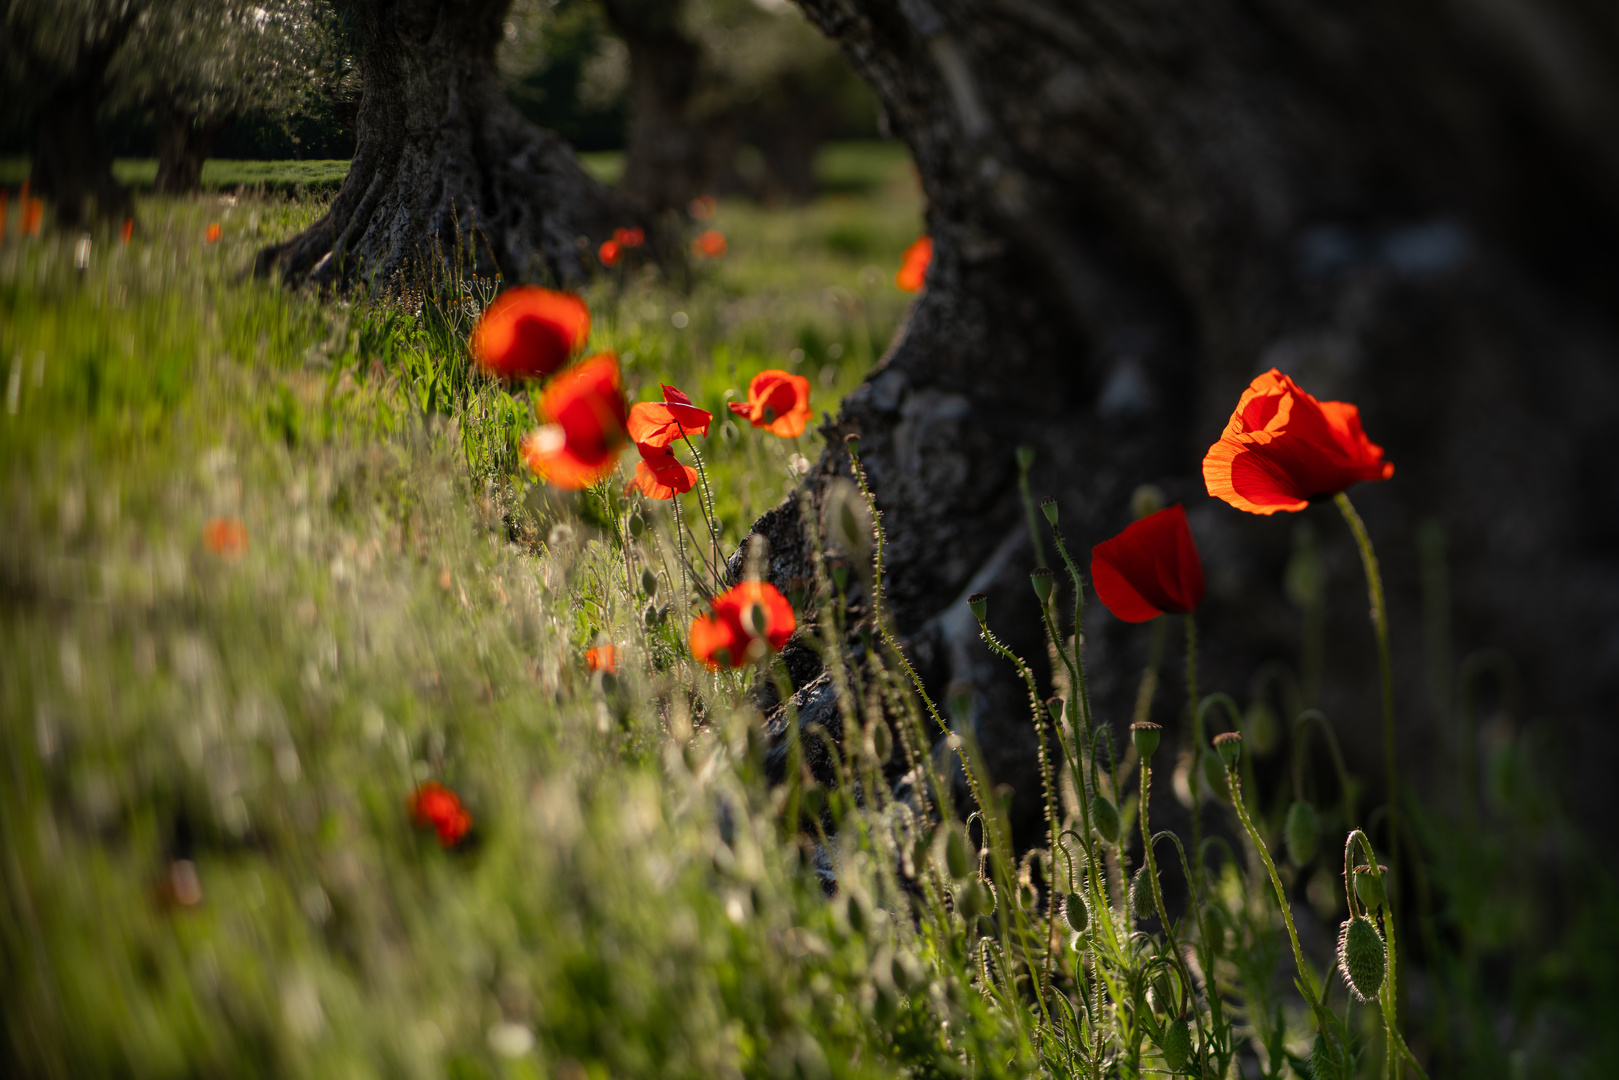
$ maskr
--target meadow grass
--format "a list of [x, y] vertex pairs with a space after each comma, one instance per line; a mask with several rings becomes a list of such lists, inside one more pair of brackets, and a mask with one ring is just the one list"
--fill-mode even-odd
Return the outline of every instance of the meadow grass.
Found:
[[[1108, 896], [1092, 896], [1090, 937], [1025, 929], [1042, 918], [1011, 868], [990, 863], [998, 914], [966, 921], [943, 832], [868, 785], [868, 805], [799, 783], [765, 785], [744, 675], [704, 670], [686, 656], [684, 597], [665, 507], [642, 507], [654, 528], [627, 550], [614, 537], [626, 505], [544, 489], [518, 465], [515, 437], [533, 422], [525, 400], [470, 375], [464, 344], [479, 287], [401, 300], [322, 299], [246, 278], [253, 252], [315, 218], [318, 199], [212, 195], [179, 201], [143, 197], [131, 246], [104, 232], [0, 243], [0, 501], [8, 540], [0, 554], [0, 737], [7, 776], [0, 788], [0, 966], [8, 973], [0, 1063], [8, 1075], [613, 1076], [823, 1077], [1075, 1074], [1071, 1048], [1088, 1020], [1045, 1017], [1028, 994], [1045, 942], [1055, 940], [1055, 984], [1084, 1002], [1078, 951], [1112, 935], [1109, 1075], [1163, 1075], [1161, 959], [1129, 881], [1133, 796], [1103, 777], [1124, 813], [1124, 842], [1107, 855]], [[591, 286], [592, 347], [619, 351], [632, 401], [676, 384], [717, 419], [703, 450], [715, 489], [722, 553], [793, 487], [795, 459], [820, 453], [813, 428], [795, 443], [739, 427], [724, 408], [762, 367], [807, 375], [817, 408], [831, 410], [878, 357], [909, 303], [890, 283], [900, 252], [921, 228], [919, 195], [902, 154], [857, 146], [825, 159], [834, 193], [796, 210], [723, 203], [715, 220], [731, 247], [678, 288], [640, 267]], [[1430, 930], [1436, 944], [1412, 990], [1410, 1038], [1442, 1076], [1601, 1075], [1614, 1043], [1592, 1027], [1616, 998], [1612, 877], [1551, 864], [1548, 845], [1582, 851], [1545, 782], [1543, 739], [1504, 720], [1472, 818], [1418, 814], [1438, 905], [1402, 925], [1403, 949]], [[1197, 970], [1212, 974], [1232, 1032], [1228, 1074], [1307, 1075], [1311, 1025], [1286, 983], [1280, 917], [1252, 856], [1213, 861]], [[457, 790], [475, 819], [468, 841], [449, 851], [411, 824], [406, 799], [429, 778]], [[1358, 1076], [1378, 1075], [1375, 1009], [1354, 1007]], [[873, 689], [927, 736], [903, 681], [867, 667]], [[806, 848], [797, 808], [813, 798], [844, 827]], [[205, 525], [226, 516], [246, 525], [245, 551], [210, 550]], [[610, 641], [626, 653], [616, 677], [588, 670], [584, 650]], [[1273, 848], [1288, 800], [1250, 804]], [[835, 601], [800, 614], [812, 631], [836, 622]], [[1328, 888], [1321, 919], [1342, 915]]]

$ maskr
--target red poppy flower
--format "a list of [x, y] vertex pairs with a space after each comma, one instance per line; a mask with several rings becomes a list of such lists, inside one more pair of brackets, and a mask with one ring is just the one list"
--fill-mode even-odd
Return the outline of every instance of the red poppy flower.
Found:
[[133, 218], [127, 218], [122, 224], [120, 231], [120, 236], [122, 244], [126, 246], [131, 242], [134, 225]]
[[614, 266], [620, 261], [622, 254], [621, 245], [613, 240], [606, 240], [599, 246], [598, 257], [603, 266], [610, 268]]
[[43, 215], [44, 205], [42, 199], [25, 197], [21, 201], [20, 226], [21, 235], [32, 236], [37, 235], [40, 231]]
[[228, 559], [238, 558], [245, 554], [249, 546], [249, 536], [245, 524], [235, 517], [218, 517], [206, 522], [203, 529], [203, 539], [205, 547], [211, 552]]
[[1177, 504], [1134, 522], [1113, 538], [1094, 547], [1091, 568], [1092, 580], [1099, 598], [1114, 615], [1127, 622], [1144, 622], [1166, 613], [1186, 614], [1196, 609], [1204, 597], [1205, 583], [1201, 562], [1182, 506]]
[[621, 656], [620, 651], [616, 646], [609, 644], [589, 648], [584, 655], [587, 667], [591, 672], [600, 671], [611, 673], [617, 673], [621, 663]]
[[773, 585], [760, 582], [744, 582], [715, 597], [712, 605], [713, 615], [700, 615], [692, 621], [689, 640], [692, 655], [714, 671], [725, 666], [736, 668], [767, 652], [780, 651], [796, 629], [796, 621], [791, 604]]
[[208, 226], [206, 233], [206, 243], [213, 244], [222, 238], [222, 226], [218, 223], [213, 223]]
[[703, 195], [692, 199], [688, 207], [689, 212], [694, 219], [701, 221], [707, 221], [712, 219], [717, 211], [717, 201], [712, 195]]
[[1274, 369], [1254, 379], [1239, 401], [1224, 432], [1204, 457], [1203, 472], [1208, 493], [1252, 514], [1302, 510], [1312, 501], [1337, 494], [1357, 482], [1389, 479], [1395, 466], [1383, 460], [1383, 448], [1371, 443], [1362, 430], [1357, 406], [1345, 402], [1319, 401], [1298, 387], [1291, 378]]
[[924, 235], [907, 247], [902, 258], [902, 264], [894, 279], [897, 287], [904, 291], [915, 292], [921, 290], [925, 283], [926, 272], [931, 261], [933, 246], [931, 237]]
[[778, 436], [793, 437], [801, 434], [812, 414], [809, 404], [810, 386], [807, 378], [777, 369], [769, 369], [759, 373], [750, 381], [748, 403], [731, 402], [727, 406], [736, 414], [747, 418], [756, 428], [766, 428]]
[[549, 423], [526, 436], [519, 447], [531, 470], [556, 486], [578, 490], [588, 487], [613, 473], [625, 441], [626, 410], [617, 358], [613, 353], [600, 353], [561, 373], [547, 386], [539, 405]]
[[638, 228], [616, 228], [611, 241], [625, 249], [638, 247], [644, 245], [645, 235], [643, 229]]
[[700, 257], [711, 259], [717, 259], [725, 256], [728, 250], [728, 243], [723, 234], [713, 229], [707, 229], [697, 235], [691, 245], [692, 253]]
[[650, 498], [660, 500], [671, 499], [675, 494], [689, 492], [699, 477], [696, 470], [680, 462], [670, 448], [636, 443], [642, 460], [637, 463], [636, 471], [628, 486]]
[[409, 798], [407, 805], [412, 822], [419, 828], [433, 828], [437, 832], [439, 843], [446, 848], [454, 847], [471, 828], [472, 818], [454, 792], [435, 781], [427, 781], [420, 785]]
[[630, 409], [627, 427], [630, 439], [640, 445], [656, 448], [663, 448], [680, 438], [695, 435], [708, 435], [712, 414], [691, 404], [690, 398], [674, 387], [662, 384], [664, 402], [639, 402]]
[[539, 378], [560, 369], [585, 345], [590, 331], [589, 309], [577, 295], [530, 286], [520, 286], [505, 290], [482, 314], [470, 337], [469, 347], [474, 360], [486, 373], [506, 378]]

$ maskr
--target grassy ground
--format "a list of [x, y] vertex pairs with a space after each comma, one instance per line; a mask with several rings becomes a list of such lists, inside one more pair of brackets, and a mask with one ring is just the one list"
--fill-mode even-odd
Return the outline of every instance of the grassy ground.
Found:
[[[141, 201], [133, 244], [103, 233], [0, 243], [0, 505], [7, 541], [0, 549], [0, 966], [7, 974], [0, 1072], [26, 1076], [770, 1077], [1012, 1075], [1065, 1070], [1031, 1042], [1040, 1018], [981, 977], [1002, 960], [969, 926], [895, 888], [895, 865], [943, 866], [902, 807], [839, 808], [846, 826], [829, 846], [842, 891], [832, 902], [781, 821], [797, 819], [784, 800], [835, 795], [765, 787], [753, 756], [741, 680], [690, 663], [666, 512], [645, 508], [654, 528], [627, 556], [658, 579], [649, 599], [596, 503], [529, 484], [512, 453], [523, 404], [466, 373], [466, 306], [331, 303], [243, 278], [253, 251], [316, 217], [318, 200], [249, 196]], [[1612, 878], [1591, 867], [1535, 766], [1543, 741], [1508, 726], [1494, 741], [1478, 817], [1420, 816], [1440, 909], [1401, 939], [1434, 941], [1428, 972], [1409, 976], [1410, 1035], [1439, 1076], [1605, 1075], [1602, 1017], [1615, 1000]], [[633, 399], [672, 381], [715, 412], [762, 367], [790, 367], [810, 377], [817, 407], [831, 410], [881, 351], [909, 302], [890, 282], [901, 250], [921, 228], [919, 195], [902, 154], [854, 146], [823, 160], [834, 193], [801, 210], [721, 205], [730, 252], [680, 291], [639, 270], [592, 288], [593, 347], [619, 350]], [[1224, 959], [1208, 958], [1242, 1040], [1245, 1075], [1305, 1075], [1309, 1028], [1277, 973], [1286, 949], [1261, 870], [1227, 862], [1215, 889]], [[792, 455], [819, 452], [813, 433], [792, 444], [723, 422], [705, 446], [725, 549], [791, 486]], [[447, 851], [409, 822], [408, 793], [429, 778], [458, 790], [476, 822], [468, 843]], [[1164, 1065], [1145, 1029], [1120, 1010], [1120, 1075], [1148, 1075]], [[245, 550], [211, 550], [205, 525], [223, 515], [245, 523]], [[1362, 1077], [1378, 1074], [1374, 1010], [1356, 1006]], [[584, 650], [608, 641], [626, 650], [618, 678], [588, 671]], [[1132, 931], [1126, 908], [1097, 922]], [[1273, 841], [1282, 806], [1263, 808]], [[675, 600], [661, 624], [644, 613]]]

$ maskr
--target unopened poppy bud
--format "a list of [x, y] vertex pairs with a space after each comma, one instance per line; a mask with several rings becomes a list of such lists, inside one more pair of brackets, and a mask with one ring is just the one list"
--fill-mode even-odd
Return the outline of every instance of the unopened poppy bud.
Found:
[[975, 618], [980, 624], [984, 623], [987, 617], [987, 596], [982, 593], [975, 593], [968, 597], [969, 608]]
[[1162, 726], [1148, 721], [1140, 721], [1131, 724], [1131, 731], [1132, 741], [1138, 753], [1143, 760], [1150, 759], [1160, 744]]
[[1059, 512], [1057, 499], [1053, 496], [1045, 496], [1040, 503], [1040, 509], [1050, 524], [1054, 527], [1058, 524]]
[[1300, 800], [1294, 802], [1289, 809], [1286, 820], [1284, 834], [1289, 858], [1295, 866], [1304, 867], [1312, 860], [1315, 853], [1319, 831], [1319, 818], [1311, 802]]
[[658, 580], [656, 576], [649, 568], [644, 568], [641, 581], [644, 594], [649, 597], [655, 596], [658, 588]]
[[1177, 1018], [1164, 1028], [1162, 1040], [1159, 1044], [1159, 1049], [1170, 1072], [1175, 1073], [1181, 1072], [1192, 1054], [1192, 1040], [1188, 1022], [1183, 1018]]
[[1048, 567], [1037, 567], [1030, 574], [1031, 584], [1042, 604], [1049, 601], [1054, 585], [1054, 574]]
[[1279, 741], [1279, 725], [1275, 712], [1265, 699], [1259, 698], [1251, 704], [1245, 716], [1244, 729], [1252, 751], [1258, 757], [1266, 757], [1274, 751]]
[[1148, 873], [1148, 868], [1144, 863], [1131, 878], [1129, 890], [1129, 905], [1139, 919], [1153, 911], [1154, 905], [1151, 880]]
[[1099, 793], [1093, 797], [1091, 808], [1092, 824], [1099, 835], [1105, 840], [1114, 844], [1119, 840], [1121, 826], [1119, 813], [1115, 805], [1103, 795]]
[[955, 895], [957, 912], [970, 923], [982, 912], [984, 901], [983, 891], [976, 880], [969, 879], [958, 886]]
[[1064, 701], [1061, 697], [1053, 696], [1044, 702], [1046, 709], [1054, 724], [1060, 724], [1062, 719], [1062, 712], [1064, 705]]
[[628, 519], [628, 530], [631, 536], [635, 538], [639, 538], [645, 533], [645, 521], [639, 513], [632, 513]]
[[1375, 1000], [1386, 974], [1387, 956], [1383, 939], [1372, 921], [1364, 916], [1356, 916], [1342, 923], [1338, 948], [1338, 961], [1340, 970], [1356, 997], [1365, 1002]]
[[1165, 507], [1165, 498], [1161, 489], [1151, 484], [1142, 484], [1135, 489], [1131, 497], [1131, 509], [1134, 517], [1138, 520], [1148, 517]]
[[1024, 443], [1016, 448], [1016, 459], [1020, 469], [1026, 472], [1031, 467], [1035, 459], [1035, 448]]
[[850, 894], [847, 900], [847, 917], [851, 931], [858, 936], [865, 936], [869, 925], [864, 905], [858, 896]]
[[1069, 892], [1064, 902], [1064, 918], [1072, 930], [1076, 932], [1084, 932], [1088, 925], [1088, 909], [1082, 897], [1076, 892]]
[[890, 967], [890, 977], [896, 989], [903, 993], [909, 993], [916, 984], [916, 980], [913, 975], [910, 967], [898, 956], [893, 956]]
[[947, 867], [952, 877], [958, 880], [966, 878], [972, 873], [974, 868], [967, 838], [959, 827], [952, 827], [947, 835], [945, 849]]
[[1237, 732], [1225, 732], [1214, 736], [1213, 741], [1214, 748], [1227, 769], [1235, 769], [1240, 758], [1242, 739], [1241, 734]]
[[1386, 903], [1385, 890], [1379, 875], [1387, 872], [1387, 867], [1379, 865], [1378, 873], [1374, 873], [1372, 867], [1367, 864], [1354, 867], [1353, 878], [1356, 895], [1365, 907], [1374, 911]]

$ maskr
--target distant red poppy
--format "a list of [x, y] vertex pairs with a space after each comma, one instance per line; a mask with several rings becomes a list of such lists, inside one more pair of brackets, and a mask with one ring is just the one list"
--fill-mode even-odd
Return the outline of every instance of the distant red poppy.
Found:
[[615, 229], [612, 239], [620, 248], [627, 249], [643, 246], [645, 239], [644, 230], [637, 228], [621, 228]]
[[796, 620], [790, 603], [773, 585], [759, 582], [744, 582], [714, 598], [712, 615], [701, 615], [693, 620], [689, 641], [693, 656], [710, 668], [739, 667], [768, 652], [780, 651], [796, 630]]
[[249, 536], [245, 524], [235, 517], [217, 517], [206, 522], [203, 528], [203, 539], [205, 547], [211, 552], [227, 559], [236, 559], [245, 554], [249, 546]]
[[692, 199], [688, 207], [689, 212], [693, 218], [699, 221], [709, 221], [714, 217], [717, 210], [717, 202], [713, 196], [703, 195]]
[[590, 332], [590, 314], [585, 302], [576, 295], [532, 286], [508, 288], [483, 312], [469, 339], [470, 352], [480, 368], [492, 375], [505, 378], [541, 378], [561, 368], [584, 347]]
[[727, 404], [733, 413], [745, 417], [757, 428], [764, 428], [781, 437], [794, 437], [801, 434], [812, 415], [809, 403], [811, 387], [807, 378], [777, 369], [769, 369], [756, 374], [750, 383], [747, 403], [733, 402]]
[[675, 494], [689, 492], [698, 479], [697, 470], [678, 461], [671, 448], [637, 443], [637, 449], [642, 459], [637, 464], [635, 474], [628, 486], [650, 498], [660, 500], [671, 499]]
[[408, 799], [407, 808], [413, 823], [419, 828], [433, 828], [437, 833], [439, 843], [446, 848], [453, 848], [472, 827], [472, 817], [464, 807], [456, 793], [435, 781], [427, 781], [420, 785]]
[[614, 240], [606, 240], [598, 247], [598, 257], [603, 266], [610, 268], [614, 266], [622, 259], [622, 249], [620, 244]]
[[9, 195], [9, 191], [0, 188], [0, 241], [6, 236], [8, 225]]
[[1254, 379], [1239, 401], [1224, 432], [1204, 457], [1203, 472], [1208, 492], [1241, 510], [1263, 515], [1304, 509], [1311, 501], [1335, 495], [1357, 482], [1383, 480], [1393, 476], [1394, 464], [1384, 461], [1382, 448], [1370, 442], [1362, 430], [1357, 406], [1345, 402], [1319, 401], [1298, 387], [1291, 378], [1274, 369]]
[[1177, 504], [1132, 523], [1118, 535], [1094, 547], [1091, 568], [1092, 580], [1099, 598], [1114, 615], [1127, 622], [1144, 622], [1165, 613], [1186, 614], [1196, 609], [1204, 598], [1205, 584], [1201, 562], [1182, 506]]
[[43, 216], [44, 205], [42, 199], [25, 197], [21, 200], [20, 219], [20, 233], [25, 236], [34, 236], [40, 232]]
[[208, 226], [206, 233], [206, 243], [213, 244], [219, 241], [222, 236], [222, 226], [218, 223], [213, 223]]
[[132, 218], [126, 218], [122, 224], [120, 231], [120, 235], [121, 243], [126, 246], [131, 242], [134, 226], [134, 222]]
[[546, 388], [540, 402], [540, 410], [549, 423], [524, 437], [519, 448], [532, 471], [558, 487], [583, 490], [611, 474], [617, 466], [617, 458], [626, 441], [626, 408], [617, 358], [613, 353], [600, 353], [559, 374]]
[[902, 258], [902, 264], [894, 279], [897, 287], [906, 292], [917, 292], [923, 288], [927, 270], [931, 261], [933, 246], [931, 237], [923, 235], [906, 248]]
[[617, 673], [621, 663], [621, 654], [619, 649], [611, 643], [589, 648], [585, 653], [585, 661], [588, 669], [593, 672], [598, 671], [604, 671], [610, 673]]
[[707, 259], [718, 259], [726, 255], [728, 248], [728, 243], [724, 235], [715, 229], [707, 229], [698, 234], [692, 242], [691, 249], [693, 254]]
[[666, 447], [679, 438], [695, 435], [708, 436], [712, 414], [691, 404], [689, 397], [677, 389], [661, 384], [664, 402], [639, 402], [630, 409], [627, 427], [631, 441], [651, 447]]

